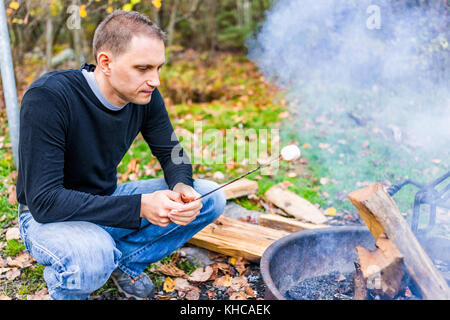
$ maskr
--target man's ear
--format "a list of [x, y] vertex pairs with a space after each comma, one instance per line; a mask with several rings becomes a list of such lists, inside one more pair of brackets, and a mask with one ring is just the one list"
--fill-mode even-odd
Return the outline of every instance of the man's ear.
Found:
[[97, 54], [97, 68], [101, 71], [106, 75], [110, 75], [111, 70], [110, 69], [110, 64], [112, 61], [112, 56], [110, 52], [105, 50], [106, 51], [102, 51]]

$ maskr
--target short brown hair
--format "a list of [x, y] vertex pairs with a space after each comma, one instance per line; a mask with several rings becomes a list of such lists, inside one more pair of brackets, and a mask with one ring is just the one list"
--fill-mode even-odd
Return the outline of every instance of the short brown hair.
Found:
[[115, 10], [104, 19], [98, 26], [94, 34], [93, 43], [93, 52], [96, 63], [97, 63], [97, 54], [100, 49], [108, 49], [115, 55], [119, 55], [125, 51], [131, 40], [134, 35], [143, 34], [150, 36], [163, 41], [166, 41], [166, 33], [148, 18], [139, 12], [131, 11]]

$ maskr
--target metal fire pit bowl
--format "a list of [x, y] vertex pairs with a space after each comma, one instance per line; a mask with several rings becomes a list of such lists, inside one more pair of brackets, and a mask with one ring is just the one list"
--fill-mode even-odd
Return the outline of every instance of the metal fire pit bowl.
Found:
[[[348, 273], [354, 272], [355, 268], [354, 264], [358, 259], [355, 247], [362, 246], [370, 250], [375, 250], [375, 240], [366, 226], [344, 226], [342, 227], [333, 227], [300, 231], [284, 237], [271, 244], [262, 255], [260, 262], [260, 269], [262, 277], [266, 286], [265, 299], [270, 300], [286, 300], [286, 291], [299, 282], [311, 278], [326, 275], [333, 272]], [[419, 237], [418, 240], [433, 262], [439, 261], [450, 267], [450, 239], [438, 237]], [[450, 270], [440, 270], [446, 281], [450, 286]], [[415, 295], [421, 296], [414, 283], [409, 287]]]
[[329, 274], [334, 271], [345, 273], [352, 273], [355, 269], [354, 262], [358, 261], [355, 246], [363, 246], [371, 250], [375, 250], [375, 240], [366, 226], [346, 226], [344, 227], [332, 227], [300, 231], [284, 237], [271, 244], [262, 255], [260, 262], [260, 271], [266, 286], [265, 295], [265, 300], [286, 300], [285, 292], [300, 281], [310, 278]]

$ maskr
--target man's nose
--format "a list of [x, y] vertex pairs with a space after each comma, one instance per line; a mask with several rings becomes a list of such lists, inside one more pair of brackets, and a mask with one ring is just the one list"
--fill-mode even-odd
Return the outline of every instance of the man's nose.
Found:
[[147, 85], [148, 85], [152, 87], [159, 87], [160, 85], [159, 74], [156, 72], [152, 73], [150, 77], [147, 81]]

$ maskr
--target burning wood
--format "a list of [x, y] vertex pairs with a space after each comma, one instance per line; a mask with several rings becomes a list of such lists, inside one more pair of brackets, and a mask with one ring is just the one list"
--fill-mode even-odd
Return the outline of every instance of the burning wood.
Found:
[[407, 223], [401, 215], [395, 203], [379, 182], [368, 187], [353, 192], [348, 195], [349, 199], [358, 210], [363, 220], [377, 241], [384, 232], [403, 257], [406, 268], [408, 272], [420, 291], [424, 299], [450, 299], [449, 289], [446, 282], [440, 273], [436, 269], [431, 260], [425, 252], [412, 232]]
[[364, 277], [359, 281], [364, 281], [368, 288], [373, 290], [381, 296], [386, 296], [390, 298], [394, 298], [400, 290], [404, 273], [403, 257], [393, 243], [383, 234], [376, 241], [377, 250], [369, 250], [361, 246], [357, 246], [356, 249], [358, 256], [361, 275]]
[[367, 289], [366, 280], [363, 275], [360, 264], [356, 263], [355, 264], [355, 274], [354, 272], [353, 277], [354, 291], [353, 300], [366, 300], [367, 298]]

